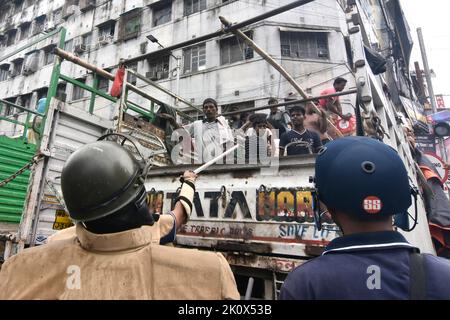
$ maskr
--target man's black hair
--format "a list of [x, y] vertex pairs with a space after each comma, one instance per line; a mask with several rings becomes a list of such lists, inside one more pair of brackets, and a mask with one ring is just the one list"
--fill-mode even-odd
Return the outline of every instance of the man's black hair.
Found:
[[204, 104], [210, 103], [214, 104], [217, 110], [218, 108], [217, 102], [214, 99], [210, 98], [208, 98], [204, 100], [202, 106], [203, 107], [206, 105]]
[[303, 115], [304, 116], [306, 112], [304, 107], [303, 107], [299, 105], [296, 105], [290, 109], [289, 112], [291, 115], [294, 112], [301, 112]]
[[270, 105], [274, 104], [278, 104], [278, 100], [276, 98], [272, 97], [268, 100], [268, 104]]
[[339, 85], [337, 84], [347, 83], [347, 80], [345, 78], [339, 77], [335, 79], [333, 85]]
[[267, 121], [267, 115], [263, 113], [254, 113], [256, 114], [252, 114], [249, 118], [249, 121], [252, 122], [253, 127], [257, 127], [255, 126], [261, 123], [266, 123]]

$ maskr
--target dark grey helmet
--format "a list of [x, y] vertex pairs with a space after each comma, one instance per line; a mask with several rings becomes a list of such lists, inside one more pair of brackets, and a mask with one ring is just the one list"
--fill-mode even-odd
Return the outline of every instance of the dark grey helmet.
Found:
[[131, 153], [113, 141], [98, 141], [82, 147], [72, 154], [67, 161], [62, 171], [61, 180], [62, 193], [71, 218], [76, 221], [88, 221], [98, 219], [116, 212], [124, 207], [136, 198], [143, 187], [143, 183], [140, 178], [142, 170], [138, 162]]

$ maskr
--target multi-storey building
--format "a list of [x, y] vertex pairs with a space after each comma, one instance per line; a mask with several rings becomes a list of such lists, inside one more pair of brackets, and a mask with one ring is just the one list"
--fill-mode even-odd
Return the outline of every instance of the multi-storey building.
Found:
[[[33, 39], [62, 25], [67, 29], [65, 49], [108, 71], [115, 71], [121, 59], [146, 57], [127, 65], [133, 69], [199, 106], [205, 97], [213, 97], [223, 106], [235, 105], [245, 107], [263, 105], [270, 96], [284, 98], [293, 90], [274, 68], [269, 65], [240, 40], [235, 37], [228, 35], [176, 50], [163, 56], [152, 56], [151, 52], [159, 50], [159, 44], [167, 46], [201, 36], [221, 28], [219, 16], [224, 16], [232, 22], [238, 22], [288, 3], [288, 1], [257, 1], [185, 0], [163, 1], [135, 0], [84, 1], [42, 0], [38, 1], [4, 1], [1, 9], [0, 38], [1, 56], [5, 56]], [[317, 94], [339, 76], [348, 78], [352, 87], [353, 81], [348, 63], [345, 38], [347, 33], [342, 1], [321, 0], [256, 23], [242, 30], [289, 71], [310, 95]], [[46, 94], [50, 79], [53, 58], [52, 50], [56, 45], [56, 38], [34, 47], [24, 54], [18, 54], [0, 63], [0, 98], [28, 107], [34, 108], [38, 99]], [[82, 108], [87, 106], [86, 91], [61, 83], [59, 90], [67, 102]], [[93, 76], [76, 65], [63, 63], [62, 72], [84, 83], [92, 84]], [[101, 78], [98, 85], [103, 90], [108, 91], [113, 83]], [[12, 116], [16, 113], [10, 108], [6, 108], [3, 115]], [[130, 78], [138, 87], [144, 85], [140, 80]], [[160, 44], [147, 40], [150, 35], [156, 38]], [[107, 104], [99, 99], [98, 105]], [[180, 73], [178, 84], [176, 72]]]

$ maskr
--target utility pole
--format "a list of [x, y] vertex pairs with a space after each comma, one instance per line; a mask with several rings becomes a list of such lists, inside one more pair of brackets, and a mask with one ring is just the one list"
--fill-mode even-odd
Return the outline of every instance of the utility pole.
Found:
[[414, 64], [416, 73], [416, 76], [419, 88], [419, 94], [418, 94], [420, 103], [424, 103], [426, 100], [426, 96], [425, 92], [424, 81], [422, 71], [419, 65], [419, 62], [415, 62]]
[[[437, 105], [432, 83], [428, 61], [426, 50], [423, 37], [422, 30], [421, 28], [417, 28], [417, 32], [423, 63], [424, 67], [424, 71], [427, 83], [428, 88], [428, 92], [430, 97], [433, 113], [437, 113]], [[443, 138], [438, 138], [440, 151], [442, 158], [448, 163], [447, 155]]]

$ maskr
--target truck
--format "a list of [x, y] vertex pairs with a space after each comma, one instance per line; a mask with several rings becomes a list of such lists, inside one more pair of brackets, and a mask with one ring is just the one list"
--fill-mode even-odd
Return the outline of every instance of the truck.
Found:
[[[120, 97], [115, 97], [65, 75], [61, 71], [61, 61], [74, 63], [112, 81], [113, 75], [63, 50], [65, 31], [62, 27], [50, 34], [61, 34], [46, 102], [45, 113], [41, 114], [3, 100], [0, 103], [25, 111], [15, 123], [24, 126], [20, 139], [8, 138], [9, 144], [17, 143], [17, 148], [30, 147], [26, 157], [9, 170], [25, 165], [26, 170], [15, 176], [9, 184], [14, 186], [14, 179], [21, 182], [21, 201], [16, 212], [21, 211], [20, 220], [16, 230], [3, 231], [1, 236], [5, 244], [3, 251], [4, 260], [28, 247], [44, 245], [49, 237], [59, 230], [72, 226], [61, 192], [60, 177], [65, 161], [78, 148], [108, 133], [115, 132], [128, 134], [136, 138], [148, 151], [154, 165], [148, 174], [145, 184], [152, 213], [164, 214], [171, 210], [177, 195], [178, 179], [184, 170], [195, 169], [197, 165], [187, 164], [173, 165], [170, 160], [170, 129], [157, 115], [164, 112], [171, 112], [190, 121], [195, 120], [177, 107], [180, 103], [193, 108], [191, 103], [132, 70], [126, 69]], [[234, 273], [240, 294], [246, 299], [277, 299], [282, 283], [289, 272], [309, 259], [320, 256], [329, 242], [340, 235], [340, 230], [327, 215], [323, 216], [323, 228], [319, 230], [314, 221], [314, 211], [319, 204], [314, 199], [314, 185], [311, 178], [314, 174], [315, 154], [279, 158], [276, 168], [261, 164], [216, 164], [203, 171], [197, 181], [192, 217], [177, 235], [175, 246], [220, 252], [226, 257]], [[365, 63], [361, 32], [353, 26], [349, 39], [357, 67], [354, 73], [359, 92], [354, 102], [355, 110], [361, 109], [369, 124], [380, 121], [391, 135], [382, 139], [398, 151], [405, 163], [413, 183], [417, 185], [417, 169], [411, 156], [401, 127], [397, 122], [392, 103], [387, 99], [381, 82]], [[88, 110], [73, 107], [58, 96], [57, 87], [61, 80], [90, 92], [93, 102]], [[418, 223], [413, 232], [405, 234], [406, 238], [424, 252], [434, 252], [427, 224], [423, 201], [418, 198]], [[95, 110], [96, 96], [111, 102], [112, 116]], [[147, 83], [153, 89], [150, 94], [127, 80], [129, 73]], [[37, 132], [39, 137], [35, 144], [25, 142], [29, 130]], [[36, 128], [29, 124], [33, 116], [41, 118], [41, 125]], [[347, 15], [358, 14], [358, 6], [352, 5]], [[348, 23], [357, 23], [355, 18]], [[372, 132], [368, 124], [367, 133]], [[380, 133], [375, 127], [373, 132]]]

